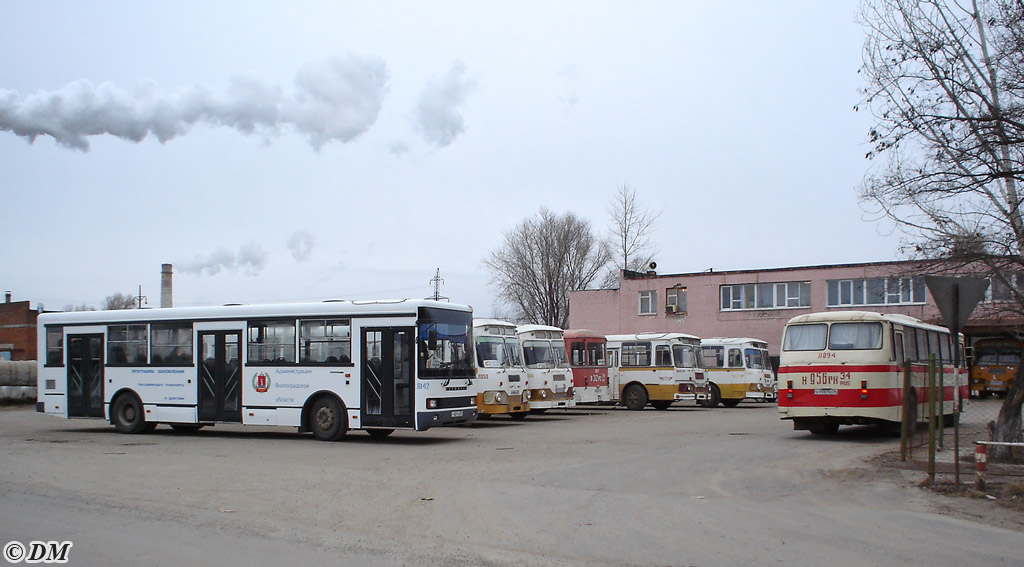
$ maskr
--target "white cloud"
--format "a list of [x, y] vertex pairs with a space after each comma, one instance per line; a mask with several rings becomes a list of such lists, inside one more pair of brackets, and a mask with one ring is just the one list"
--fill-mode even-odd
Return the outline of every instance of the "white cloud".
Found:
[[314, 237], [307, 232], [303, 231], [297, 231], [290, 236], [287, 242], [287, 246], [291, 251], [294, 259], [299, 262], [304, 262], [308, 261], [314, 246]]
[[90, 148], [88, 137], [107, 134], [138, 143], [151, 134], [162, 143], [185, 134], [197, 123], [230, 127], [247, 136], [258, 132], [276, 135], [282, 127], [289, 126], [306, 136], [317, 151], [331, 141], [349, 142], [368, 130], [377, 120], [388, 85], [388, 67], [378, 58], [349, 55], [305, 67], [296, 75], [294, 96], [286, 97], [281, 87], [264, 85], [254, 78], [233, 77], [223, 97], [218, 98], [206, 87], [199, 85], [169, 94], [161, 93], [154, 81], [139, 81], [134, 91], [125, 90], [112, 83], [95, 84], [83, 78], [54, 91], [41, 91], [22, 97], [15, 91], [0, 89], [0, 131], [9, 131], [32, 142], [39, 136], [52, 136], [60, 146], [86, 151]]
[[461, 108], [466, 96], [473, 89], [473, 83], [465, 78], [465, 64], [458, 60], [444, 77], [428, 81], [421, 92], [414, 114], [416, 123], [427, 142], [443, 147], [451, 144], [465, 129]]

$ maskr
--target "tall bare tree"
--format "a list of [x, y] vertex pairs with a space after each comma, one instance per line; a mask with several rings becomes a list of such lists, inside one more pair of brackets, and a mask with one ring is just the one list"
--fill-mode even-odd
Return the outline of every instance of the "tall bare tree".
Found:
[[638, 200], [636, 190], [626, 182], [619, 189], [609, 205], [608, 212], [611, 220], [610, 235], [611, 246], [614, 255], [613, 264], [602, 283], [602, 287], [618, 287], [622, 270], [645, 271], [658, 251], [651, 239], [661, 213], [643, 206]]
[[483, 263], [491, 271], [492, 283], [499, 291], [499, 299], [513, 311], [513, 318], [520, 322], [552, 325], [565, 329], [568, 324], [569, 292], [587, 288], [605, 267], [611, 257], [607, 246], [594, 233], [589, 222], [569, 212], [559, 216], [542, 207], [536, 216], [528, 218], [504, 235], [504, 244], [488, 256]]
[[118, 310], [133, 309], [137, 307], [137, 301], [136, 297], [128, 294], [123, 294], [118, 292], [113, 295], [105, 297], [103, 310]]
[[[1024, 294], [1018, 274], [1024, 273], [1024, 227], [1019, 190], [1024, 179], [1024, 80], [1024, 52], [1020, 26], [1024, 7], [1023, 0], [863, 0], [862, 17], [868, 34], [861, 71], [867, 82], [864, 103], [876, 120], [869, 134], [872, 147], [866, 156], [876, 162], [866, 177], [861, 198], [904, 232], [911, 257], [935, 261], [956, 271], [984, 271], [1009, 288], [1017, 311], [1024, 312]], [[1021, 432], [1021, 408], [1024, 403], [1024, 377], [1019, 372], [993, 426], [994, 441], [1019, 440]]]

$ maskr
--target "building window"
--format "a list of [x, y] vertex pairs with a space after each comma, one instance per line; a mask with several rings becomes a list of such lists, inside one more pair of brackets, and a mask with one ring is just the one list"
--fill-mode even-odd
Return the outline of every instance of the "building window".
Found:
[[721, 311], [736, 310], [761, 309], [804, 308], [811, 306], [811, 287], [810, 282], [767, 282], [769, 283], [724, 285], [720, 287]]
[[676, 313], [685, 314], [687, 311], [687, 288], [678, 286], [666, 289], [666, 313]]
[[652, 290], [642, 291], [639, 294], [639, 315], [652, 315], [656, 313], [657, 300], [656, 297], [656, 291]]
[[148, 354], [147, 325], [143, 324], [133, 325], [108, 325], [107, 340], [108, 351], [107, 366], [146, 364]]
[[[1008, 285], [998, 278], [994, 277], [989, 277], [990, 284], [986, 292], [985, 302], [1007, 302], [1014, 301], [1013, 291]], [[1011, 274], [1005, 278], [1014, 285], [1019, 291], [1024, 283], [1024, 274]]]
[[911, 278], [892, 277], [884, 278], [869, 278], [838, 280], [828, 280], [827, 285], [827, 303], [829, 307], [842, 306], [865, 305], [896, 305], [919, 304], [925, 303], [926, 297], [924, 278], [919, 276]]

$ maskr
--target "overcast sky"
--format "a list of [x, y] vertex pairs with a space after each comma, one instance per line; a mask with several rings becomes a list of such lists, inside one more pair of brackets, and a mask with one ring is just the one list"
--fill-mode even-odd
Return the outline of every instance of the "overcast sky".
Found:
[[661, 274], [895, 260], [900, 240], [863, 213], [856, 196], [869, 162], [864, 159], [869, 116], [856, 112], [863, 34], [854, 0], [678, 2], [28, 2], [0, 0], [0, 164], [3, 207], [0, 288], [48, 309], [83, 303], [98, 305], [113, 292], [141, 293], [158, 306], [161, 263], [174, 263], [176, 306], [347, 298], [426, 297], [436, 268], [445, 280], [441, 294], [491, 316], [496, 301], [482, 259], [502, 243], [502, 233], [542, 208], [578, 214], [606, 234], [609, 203], [619, 186], [628, 182], [647, 206], [664, 210], [655, 237]]

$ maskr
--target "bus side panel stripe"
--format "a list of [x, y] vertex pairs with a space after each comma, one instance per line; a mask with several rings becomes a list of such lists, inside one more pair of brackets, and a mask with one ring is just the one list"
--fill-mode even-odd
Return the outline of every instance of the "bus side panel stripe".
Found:
[[[869, 389], [867, 399], [862, 398], [862, 389], [839, 389], [836, 394], [828, 395], [816, 394], [814, 389], [807, 388], [789, 390], [781, 390], [778, 402], [779, 407], [812, 407], [829, 408], [860, 407], [871, 408], [894, 407], [902, 406], [903, 401], [902, 388], [877, 388]], [[943, 387], [944, 401], [949, 402], [954, 400], [954, 386]], [[918, 388], [918, 404], [928, 403], [928, 393], [926, 388]], [[793, 397], [788, 397], [791, 392]]]

